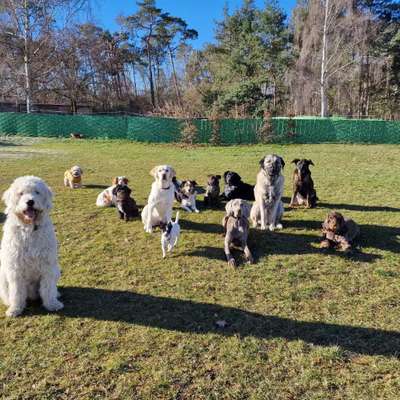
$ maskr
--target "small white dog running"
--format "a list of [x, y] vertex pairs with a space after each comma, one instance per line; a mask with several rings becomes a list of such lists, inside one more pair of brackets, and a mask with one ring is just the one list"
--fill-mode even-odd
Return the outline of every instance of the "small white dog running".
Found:
[[22, 313], [26, 305], [26, 300], [41, 298], [43, 305], [48, 311], [56, 311], [62, 309], [63, 305], [58, 299], [57, 283], [60, 277], [60, 269], [58, 264], [57, 247], [57, 242], [54, 228], [49, 216], [49, 212], [52, 207], [52, 193], [44, 181], [34, 176], [24, 176], [16, 179], [4, 194], [3, 199], [6, 205], [7, 218], [4, 224], [0, 253], [0, 298], [7, 307], [6, 316], [15, 317]]
[[173, 249], [177, 244], [180, 233], [179, 216], [179, 212], [176, 213], [175, 221], [170, 221], [166, 224], [161, 225], [162, 232], [161, 237], [161, 243], [163, 258], [165, 258], [167, 252], [172, 252]]

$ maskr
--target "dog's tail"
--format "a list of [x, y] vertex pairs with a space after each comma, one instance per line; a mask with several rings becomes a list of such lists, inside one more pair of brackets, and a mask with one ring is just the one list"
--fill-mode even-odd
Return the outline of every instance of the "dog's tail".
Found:
[[175, 223], [178, 223], [179, 221], [179, 211], [177, 211], [175, 219]]

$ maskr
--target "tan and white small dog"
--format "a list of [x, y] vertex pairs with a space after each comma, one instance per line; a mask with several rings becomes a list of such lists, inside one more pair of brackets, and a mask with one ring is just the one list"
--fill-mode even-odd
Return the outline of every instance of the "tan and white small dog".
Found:
[[75, 165], [69, 170], [65, 171], [64, 176], [64, 184], [66, 187], [70, 187], [72, 189], [81, 188], [82, 186], [82, 179], [83, 171], [79, 166]]
[[101, 207], [107, 207], [116, 206], [116, 197], [113, 193], [113, 189], [118, 185], [123, 186], [127, 186], [129, 182], [129, 180], [124, 176], [119, 176], [113, 178], [111, 186], [101, 192], [98, 196], [96, 200], [96, 206]]

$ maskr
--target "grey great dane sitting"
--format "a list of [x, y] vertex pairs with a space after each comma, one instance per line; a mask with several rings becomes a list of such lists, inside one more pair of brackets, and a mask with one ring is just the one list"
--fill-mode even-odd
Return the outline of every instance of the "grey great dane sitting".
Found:
[[231, 247], [235, 246], [243, 250], [248, 263], [253, 263], [253, 257], [248, 247], [247, 242], [249, 231], [249, 224], [248, 220], [250, 213], [251, 206], [245, 200], [239, 199], [230, 200], [226, 205], [226, 214], [222, 222], [224, 229], [225, 236], [224, 249], [227, 260], [229, 265], [236, 267], [236, 262], [230, 251]]

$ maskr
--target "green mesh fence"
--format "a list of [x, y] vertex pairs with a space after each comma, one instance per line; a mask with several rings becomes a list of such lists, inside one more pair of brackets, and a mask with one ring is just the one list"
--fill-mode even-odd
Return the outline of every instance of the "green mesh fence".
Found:
[[[222, 144], [250, 144], [262, 141], [277, 143], [385, 143], [400, 144], [400, 121], [387, 121], [374, 119], [362, 120], [339, 118], [298, 117], [293, 118], [278, 117], [272, 119], [268, 126], [261, 119], [223, 119], [218, 122], [218, 142]], [[71, 133], [80, 133], [86, 138], [117, 139], [126, 139], [143, 142], [149, 142], [168, 143], [181, 141], [184, 121], [178, 119], [154, 117], [119, 117], [107, 116], [26, 114], [18, 113], [0, 113], [0, 134], [42, 137], [69, 137]], [[197, 119], [192, 121], [197, 130], [196, 143], [210, 143], [213, 135], [214, 122], [204, 119]]]

